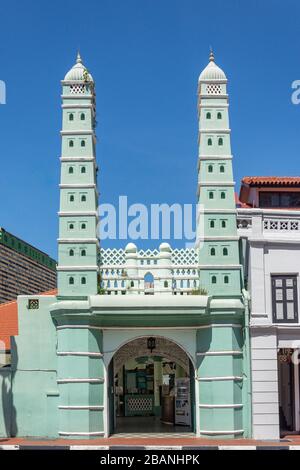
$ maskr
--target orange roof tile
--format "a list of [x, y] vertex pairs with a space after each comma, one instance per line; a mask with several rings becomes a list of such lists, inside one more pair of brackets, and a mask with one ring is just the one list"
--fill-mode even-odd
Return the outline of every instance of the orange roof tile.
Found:
[[[10, 336], [18, 335], [18, 313], [17, 300], [6, 303], [0, 304], [0, 341], [3, 341], [6, 345], [8, 350], [10, 348]], [[51, 295], [57, 295], [57, 288], [49, 291], [41, 293], [35, 295], [40, 295], [44, 296]]]
[[300, 186], [300, 177], [288, 177], [266, 176], [259, 176], [251, 177], [247, 176], [242, 178], [242, 184], [245, 184], [253, 187], [262, 186]]

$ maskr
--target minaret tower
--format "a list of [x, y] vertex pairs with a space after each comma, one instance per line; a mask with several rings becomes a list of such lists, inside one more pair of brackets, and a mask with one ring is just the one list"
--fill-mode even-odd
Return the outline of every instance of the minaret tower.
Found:
[[62, 83], [62, 107], [63, 121], [61, 134], [62, 140], [60, 198], [59, 225], [58, 254], [58, 295], [66, 298], [83, 297], [97, 293], [98, 258], [99, 246], [97, 235], [97, 209], [98, 203], [97, 180], [97, 170], [95, 152], [96, 137], [95, 132], [95, 91], [93, 79], [83, 64], [78, 52], [76, 63], [66, 75]]
[[223, 296], [241, 295], [241, 269], [239, 255], [239, 247], [236, 223], [236, 212], [234, 190], [228, 109], [227, 79], [223, 71], [216, 65], [213, 52], [211, 51], [208, 64], [199, 76], [198, 97], [199, 129], [198, 191], [199, 208], [197, 232], [199, 247], [200, 286], [207, 290], [209, 294]]

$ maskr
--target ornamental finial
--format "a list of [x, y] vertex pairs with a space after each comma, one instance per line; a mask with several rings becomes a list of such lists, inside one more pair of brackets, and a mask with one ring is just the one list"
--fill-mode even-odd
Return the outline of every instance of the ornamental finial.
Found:
[[214, 62], [215, 58], [214, 59], [214, 55], [211, 45], [210, 47], [210, 51], [209, 60], [210, 62]]
[[78, 51], [77, 56], [76, 63], [82, 63], [82, 61], [79, 50]]

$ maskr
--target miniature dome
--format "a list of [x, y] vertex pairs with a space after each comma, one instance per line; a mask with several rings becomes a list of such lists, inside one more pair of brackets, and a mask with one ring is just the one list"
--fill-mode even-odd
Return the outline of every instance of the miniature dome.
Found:
[[137, 250], [137, 248], [135, 244], [133, 243], [128, 243], [125, 248], [126, 253], [135, 253]]
[[206, 81], [223, 80], [227, 80], [226, 76], [222, 69], [216, 65], [213, 52], [211, 50], [209, 59], [209, 63], [201, 73], [199, 77], [199, 81]]
[[171, 248], [169, 244], [167, 243], [161, 243], [159, 247], [160, 252], [171, 252]]
[[67, 81], [93, 81], [91, 74], [89, 74], [85, 66], [83, 65], [81, 57], [79, 51], [77, 55], [76, 63], [67, 73], [65, 76], [64, 80]]

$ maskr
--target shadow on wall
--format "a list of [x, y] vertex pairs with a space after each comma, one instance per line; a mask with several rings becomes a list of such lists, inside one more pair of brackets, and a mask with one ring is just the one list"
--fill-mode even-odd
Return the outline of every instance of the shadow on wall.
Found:
[[11, 343], [12, 363], [10, 367], [4, 367], [0, 369], [1, 391], [1, 404], [2, 408], [0, 416], [2, 415], [3, 419], [3, 426], [0, 425], [0, 437], [15, 437], [17, 434], [17, 428], [16, 411], [13, 400], [13, 385], [15, 373], [17, 368], [18, 358], [16, 343], [14, 337], [11, 337]]

